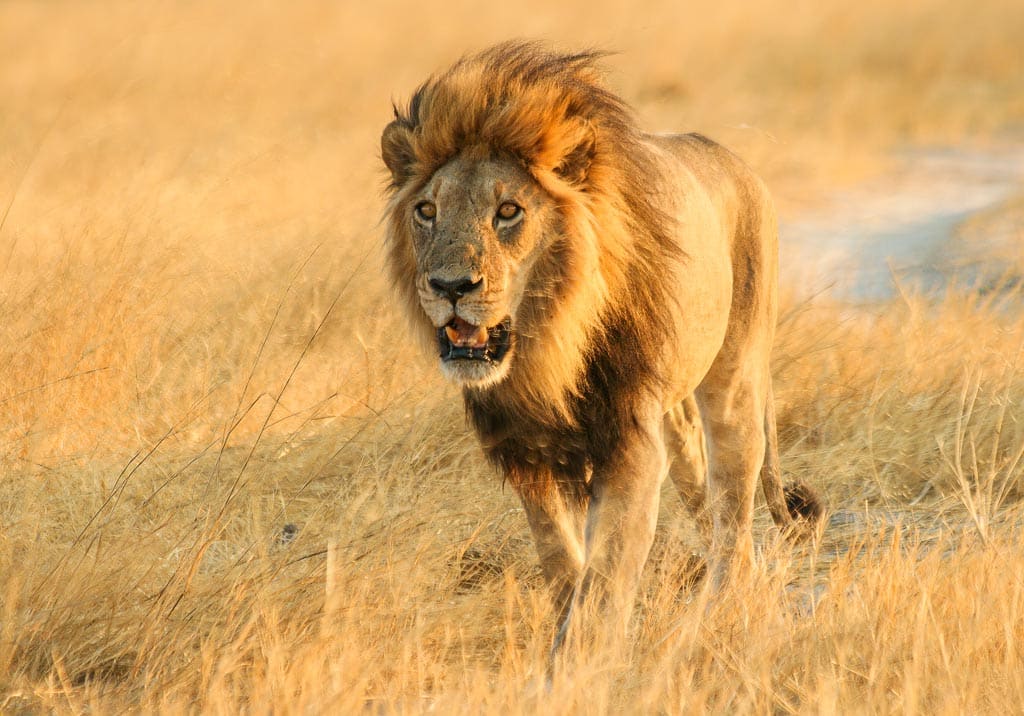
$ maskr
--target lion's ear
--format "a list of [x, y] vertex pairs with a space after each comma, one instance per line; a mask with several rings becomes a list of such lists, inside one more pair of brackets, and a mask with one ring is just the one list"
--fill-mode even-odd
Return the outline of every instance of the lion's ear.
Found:
[[586, 180], [595, 154], [596, 138], [593, 127], [588, 123], [580, 123], [573, 143], [554, 170], [561, 178], [570, 184], [577, 186], [583, 185]]
[[397, 118], [387, 125], [382, 135], [381, 142], [382, 159], [391, 173], [394, 187], [399, 187], [411, 177], [413, 164], [415, 157], [411, 142], [412, 132], [408, 125]]

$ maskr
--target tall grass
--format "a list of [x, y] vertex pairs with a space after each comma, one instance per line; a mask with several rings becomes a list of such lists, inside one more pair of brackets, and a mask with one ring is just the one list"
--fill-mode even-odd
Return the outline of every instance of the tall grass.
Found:
[[[614, 48], [610, 79], [653, 129], [698, 129], [738, 147], [771, 182], [786, 217], [831, 186], [885, 171], [887, 149], [912, 142], [999, 143], [1017, 131], [1023, 118], [1019, 3], [921, 0], [896, 7], [872, 0], [866, 4], [818, 3], [783, 9], [767, 3], [664, 4], [567, 3], [453, 8], [448, 18], [416, 5], [181, 3], [6, 3], [0, 9], [0, 423], [0, 712], [525, 712], [630, 711], [1011, 712], [1024, 700], [1021, 511], [1024, 297], [1012, 276], [1001, 290], [952, 288], [938, 300], [903, 290], [888, 304], [855, 308], [822, 298], [785, 300], [774, 364], [785, 470], [822, 490], [834, 511], [822, 543], [796, 550], [779, 543], [762, 510], [758, 514], [759, 559], [749, 578], [707, 607], [696, 604], [697, 540], [676, 496], [665, 488], [659, 534], [628, 644], [579, 657], [573, 676], [541, 690], [552, 623], [524, 518], [513, 495], [484, 463], [461, 415], [460, 397], [411, 344], [390, 300], [379, 251], [380, 171], [376, 143], [389, 106], [431, 71], [470, 49], [514, 35]], [[989, 224], [971, 224], [970, 241], [985, 241]]]

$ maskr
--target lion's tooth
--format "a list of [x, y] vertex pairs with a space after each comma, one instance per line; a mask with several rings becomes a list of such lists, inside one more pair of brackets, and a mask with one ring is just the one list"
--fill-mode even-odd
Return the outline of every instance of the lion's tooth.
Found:
[[463, 320], [457, 318], [450, 324], [445, 326], [445, 333], [449, 341], [456, 346], [477, 348], [481, 348], [487, 345], [489, 337], [489, 333], [486, 327], [473, 325]]
[[477, 328], [473, 342], [477, 346], [483, 346], [487, 344], [489, 336], [488, 331], [486, 327], [481, 326]]

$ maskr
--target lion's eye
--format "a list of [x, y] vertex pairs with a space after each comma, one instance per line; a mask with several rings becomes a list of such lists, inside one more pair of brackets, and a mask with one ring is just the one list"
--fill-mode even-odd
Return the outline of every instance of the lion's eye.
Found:
[[522, 212], [522, 208], [516, 204], [511, 202], [504, 202], [498, 207], [497, 216], [501, 221], [512, 221], [519, 217]]
[[415, 210], [417, 217], [421, 220], [427, 222], [433, 221], [437, 214], [437, 210], [436, 205], [428, 201], [424, 201], [416, 205]]

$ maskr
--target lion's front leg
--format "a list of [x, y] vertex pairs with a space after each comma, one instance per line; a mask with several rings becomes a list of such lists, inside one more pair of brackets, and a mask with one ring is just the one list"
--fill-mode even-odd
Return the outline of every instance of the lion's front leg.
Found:
[[552, 594], [553, 601], [560, 623], [568, 608], [571, 595], [582, 571], [584, 562], [584, 532], [585, 506], [573, 498], [564, 496], [556, 490], [550, 490], [540, 495], [529, 492], [521, 492], [520, 496], [533, 536], [543, 574]]
[[661, 484], [668, 469], [660, 409], [651, 404], [635, 414], [631, 425], [624, 427], [620, 445], [609, 464], [595, 467], [591, 482], [591, 496], [587, 511], [585, 531], [585, 561], [570, 606], [557, 635], [553, 651], [559, 652], [567, 640], [589, 642], [598, 635], [616, 637], [625, 635], [641, 576], [655, 533]]

